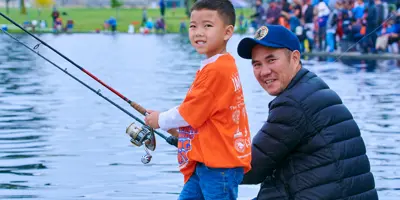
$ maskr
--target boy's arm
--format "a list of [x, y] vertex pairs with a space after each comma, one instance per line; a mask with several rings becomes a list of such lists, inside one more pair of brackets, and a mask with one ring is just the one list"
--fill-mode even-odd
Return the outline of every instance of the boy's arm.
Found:
[[191, 126], [195, 128], [199, 127], [209, 116], [213, 107], [214, 96], [208, 91], [206, 91], [206, 88], [201, 87], [199, 88], [192, 88], [192, 94], [188, 95], [187, 100], [180, 105], [179, 107], [175, 107], [165, 112], [160, 113], [158, 123], [161, 129], [165, 131], [176, 128], [182, 127]]
[[[224, 83], [223, 77], [219, 76], [219, 72], [213, 70], [203, 71], [203, 74], [192, 88], [190, 92], [185, 99], [183, 103], [179, 106], [173, 108], [165, 112], [160, 113], [158, 122], [160, 129], [167, 131], [174, 128], [189, 126], [190, 124], [193, 128], [197, 128], [203, 124], [209, 117], [215, 105], [215, 93], [222, 93], [221, 87], [226, 90], [226, 83]], [[230, 81], [229, 84], [233, 84]]]
[[181, 127], [190, 126], [195, 129], [201, 126], [211, 115], [216, 103], [214, 94], [220, 94], [229, 88], [233, 88], [233, 84], [231, 80], [224, 77], [220, 75], [220, 72], [214, 69], [210, 70], [204, 69], [201, 76], [196, 81], [188, 94], [182, 104], [171, 109], [165, 112], [160, 113], [158, 120], [158, 124], [161, 129], [167, 131], [171, 129]]
[[216, 95], [220, 96], [229, 91], [234, 89], [233, 83], [230, 78], [220, 72], [220, 70], [212, 69], [203, 69], [202, 75], [198, 79], [194, 85], [191, 89], [190, 93], [186, 96], [185, 101], [179, 106], [178, 111], [180, 115], [192, 128], [196, 129], [203, 125], [212, 115], [215, 108], [218, 103], [219, 99]]
[[159, 121], [158, 122], [161, 130], [168, 131], [172, 136], [173, 134], [172, 133], [177, 134], [177, 133], [176, 129], [174, 132], [172, 129], [178, 128], [181, 127], [189, 126], [189, 125], [182, 117], [179, 113], [178, 110], [178, 106], [175, 107], [165, 112], [160, 113], [159, 117]]

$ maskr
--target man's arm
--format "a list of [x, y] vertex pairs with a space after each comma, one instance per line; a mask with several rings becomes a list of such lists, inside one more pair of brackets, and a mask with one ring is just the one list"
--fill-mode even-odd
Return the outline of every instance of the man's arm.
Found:
[[267, 176], [271, 176], [274, 169], [278, 167], [287, 156], [298, 144], [303, 137], [307, 125], [305, 116], [301, 108], [299, 108], [295, 102], [287, 98], [285, 99], [279, 99], [280, 103], [273, 103], [270, 109], [269, 117], [267, 121], [253, 139], [252, 144], [252, 160], [251, 165], [252, 169], [247, 173], [245, 175], [241, 184], [258, 184], [264, 181]]

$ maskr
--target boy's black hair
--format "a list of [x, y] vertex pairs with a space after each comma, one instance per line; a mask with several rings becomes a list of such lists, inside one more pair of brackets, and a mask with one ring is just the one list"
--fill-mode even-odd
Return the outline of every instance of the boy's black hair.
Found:
[[220, 16], [221, 16], [225, 24], [235, 26], [235, 22], [236, 18], [235, 10], [230, 0], [199, 0], [191, 7], [191, 12], [195, 10], [200, 10], [204, 9], [217, 11]]

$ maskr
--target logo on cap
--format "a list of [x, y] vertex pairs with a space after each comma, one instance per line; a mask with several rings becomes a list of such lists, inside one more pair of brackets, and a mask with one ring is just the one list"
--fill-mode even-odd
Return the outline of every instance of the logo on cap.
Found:
[[260, 40], [264, 38], [268, 33], [268, 28], [265, 26], [263, 26], [259, 28], [256, 32], [254, 37], [256, 38], [254, 39]]

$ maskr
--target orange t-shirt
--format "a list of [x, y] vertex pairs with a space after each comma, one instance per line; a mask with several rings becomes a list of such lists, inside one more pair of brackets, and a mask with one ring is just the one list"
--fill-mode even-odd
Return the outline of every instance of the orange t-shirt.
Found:
[[204, 68], [197, 72], [195, 79], [183, 102], [179, 107], [178, 111], [183, 118], [190, 126], [179, 128], [178, 153], [178, 159], [180, 170], [184, 176], [184, 182], [186, 183], [194, 171], [197, 162], [203, 162], [207, 167], [220, 168], [227, 168], [244, 167], [245, 172], [250, 171], [251, 155], [251, 141], [247, 116], [241, 84], [234, 58], [229, 53], [221, 56], [214, 62], [207, 64]]

